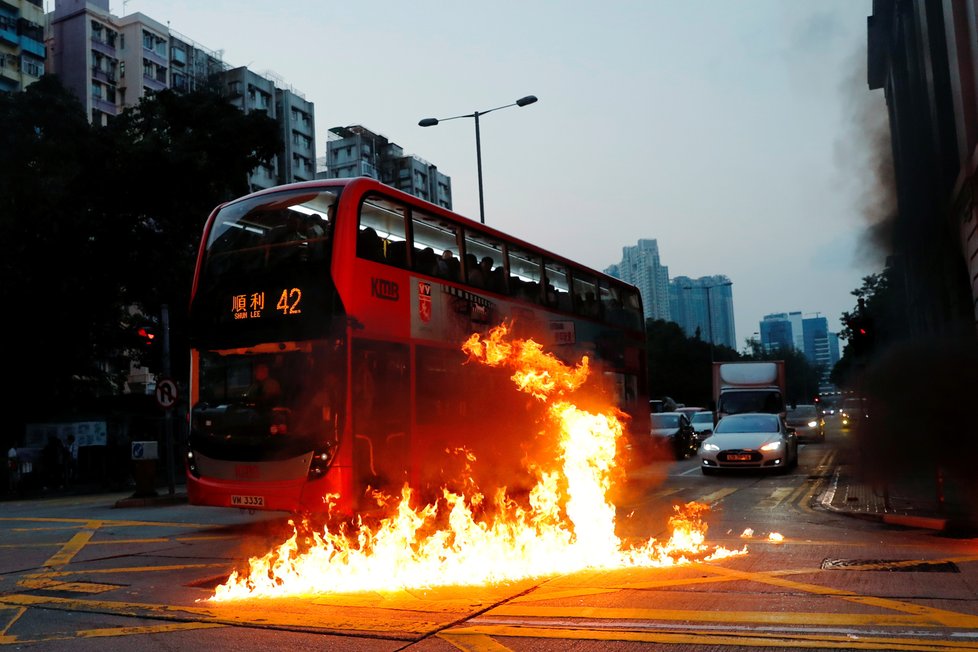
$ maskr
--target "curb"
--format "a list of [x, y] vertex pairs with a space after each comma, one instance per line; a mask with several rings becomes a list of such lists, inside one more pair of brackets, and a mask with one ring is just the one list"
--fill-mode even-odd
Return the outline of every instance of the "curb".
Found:
[[929, 517], [895, 513], [876, 513], [864, 512], [838, 507], [832, 504], [840, 481], [840, 471], [836, 469], [830, 486], [823, 491], [817, 500], [819, 507], [830, 512], [846, 516], [893, 525], [911, 528], [928, 529], [940, 532], [944, 532], [947, 528], [947, 518]]

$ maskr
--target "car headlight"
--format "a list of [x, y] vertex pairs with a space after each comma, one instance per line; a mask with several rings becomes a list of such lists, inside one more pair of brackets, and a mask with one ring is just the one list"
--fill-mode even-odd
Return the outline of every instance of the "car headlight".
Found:
[[711, 443], [705, 443], [701, 446], [704, 451], [715, 452], [720, 450], [719, 446]]
[[775, 442], [771, 442], [764, 445], [760, 447], [760, 450], [768, 452], [777, 450], [781, 448], [782, 443], [780, 440]]
[[819, 424], [815, 421], [810, 421], [807, 423], [808, 427], [814, 428]]

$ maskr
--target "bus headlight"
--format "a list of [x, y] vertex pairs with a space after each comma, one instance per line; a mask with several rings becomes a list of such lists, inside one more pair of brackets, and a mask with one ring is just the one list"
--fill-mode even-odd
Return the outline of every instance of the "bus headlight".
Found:
[[199, 478], [200, 474], [196, 464], [196, 460], [194, 454], [192, 450], [188, 450], [187, 455], [187, 466], [188, 470], [195, 478]]
[[329, 468], [335, 456], [338, 447], [336, 442], [329, 442], [324, 445], [314, 450], [309, 469], [308, 476], [309, 480], [315, 480], [321, 478]]

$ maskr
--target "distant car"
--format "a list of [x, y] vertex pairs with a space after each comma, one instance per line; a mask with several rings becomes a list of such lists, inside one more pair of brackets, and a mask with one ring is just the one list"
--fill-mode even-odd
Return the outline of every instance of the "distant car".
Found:
[[707, 410], [702, 407], [687, 406], [683, 406], [675, 409], [674, 411], [680, 412], [687, 415], [688, 417], [692, 418], [693, 414]]
[[697, 446], [695, 432], [688, 417], [684, 414], [679, 412], [661, 412], [651, 414], [651, 437], [672, 451], [676, 459], [684, 459], [696, 453]]
[[701, 443], [698, 453], [703, 474], [711, 474], [721, 470], [753, 469], [786, 472], [798, 464], [798, 442], [794, 433], [788, 429], [780, 415], [763, 413], [743, 413], [722, 417], [717, 424], [712, 435]]
[[825, 422], [816, 405], [804, 404], [788, 408], [786, 415], [786, 425], [795, 430], [799, 443], [825, 442]]
[[853, 427], [862, 419], [868, 417], [868, 413], [865, 399], [849, 397], [845, 399], [840, 408], [839, 413], [841, 426], [845, 429]]
[[702, 441], [713, 432], [714, 424], [712, 411], [700, 411], [690, 415], [690, 422], [697, 436], [698, 440]]

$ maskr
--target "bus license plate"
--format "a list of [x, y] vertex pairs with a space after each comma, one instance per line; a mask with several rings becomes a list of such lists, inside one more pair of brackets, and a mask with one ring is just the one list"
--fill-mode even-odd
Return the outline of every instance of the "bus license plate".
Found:
[[231, 495], [231, 506], [242, 507], [264, 507], [264, 496], [235, 495]]
[[751, 457], [750, 454], [728, 454], [727, 459], [730, 461], [750, 461]]

